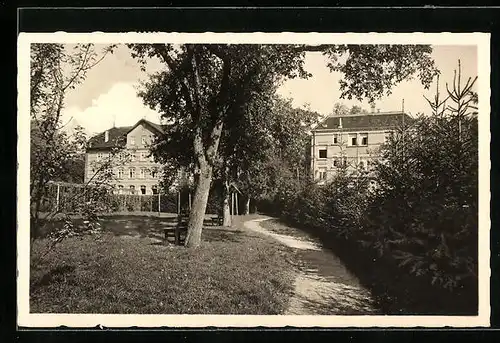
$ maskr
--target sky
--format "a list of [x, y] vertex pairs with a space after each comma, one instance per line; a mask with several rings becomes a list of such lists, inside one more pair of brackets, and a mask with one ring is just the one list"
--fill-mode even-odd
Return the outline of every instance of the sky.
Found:
[[[161, 70], [162, 66], [161, 61], [154, 59], [148, 63], [146, 72], [142, 72], [137, 63], [130, 55], [130, 51], [124, 46], [120, 46], [113, 54], [107, 56], [87, 74], [85, 81], [67, 95], [63, 112], [63, 123], [69, 128], [79, 125], [83, 126], [89, 134], [94, 134], [115, 126], [131, 126], [143, 118], [160, 123], [159, 113], [147, 108], [136, 94], [141, 81], [148, 80], [148, 74]], [[330, 72], [326, 65], [326, 58], [319, 53], [307, 53], [305, 59], [305, 68], [313, 75], [308, 79], [299, 79], [287, 80], [278, 90], [278, 94], [291, 99], [294, 107], [303, 107], [307, 104], [310, 109], [325, 115], [331, 114], [334, 103], [342, 103], [348, 106], [359, 105], [366, 109], [371, 109], [366, 101], [362, 102], [340, 99], [339, 81], [343, 74]], [[463, 77], [475, 77], [477, 73], [477, 47], [472, 45], [452, 46], [434, 45], [432, 55], [437, 67], [441, 72], [440, 91], [445, 92], [445, 82], [453, 82], [454, 70], [458, 68], [458, 62], [460, 58]], [[402, 109], [403, 98], [405, 112], [412, 114], [428, 112], [429, 107], [423, 95], [431, 98], [435, 91], [435, 85], [426, 91], [417, 78], [413, 80], [404, 81], [393, 88], [391, 95], [376, 102], [376, 108], [382, 111], [397, 111]], [[96, 49], [100, 50], [103, 46], [96, 45]]]

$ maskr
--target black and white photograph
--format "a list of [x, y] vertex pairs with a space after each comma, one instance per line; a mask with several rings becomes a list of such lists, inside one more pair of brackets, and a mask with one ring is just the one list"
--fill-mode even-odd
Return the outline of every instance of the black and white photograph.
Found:
[[314, 327], [456, 327], [489, 326], [490, 305], [489, 82], [489, 34], [480, 33], [329, 33], [99, 33], [77, 34], [59, 32], [39, 34], [20, 33], [18, 44], [18, 261], [18, 324], [27, 327], [92, 327], [99, 325], [114, 327]]

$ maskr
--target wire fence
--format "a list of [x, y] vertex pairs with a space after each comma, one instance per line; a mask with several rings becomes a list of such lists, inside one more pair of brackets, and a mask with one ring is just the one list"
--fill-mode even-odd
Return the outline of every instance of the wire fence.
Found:
[[[148, 212], [171, 213], [178, 213], [182, 209], [191, 207], [193, 195], [191, 191], [186, 190], [182, 191], [174, 191], [150, 195], [118, 194], [111, 192], [107, 193], [103, 200], [110, 206], [112, 212]], [[85, 198], [86, 194], [84, 185], [60, 182], [49, 182], [45, 189], [44, 196], [41, 201], [40, 212], [52, 212], [73, 213], [77, 212], [77, 207], [79, 203], [89, 201]], [[207, 205], [206, 214], [216, 214], [220, 212], [221, 202], [219, 193], [211, 190]]]

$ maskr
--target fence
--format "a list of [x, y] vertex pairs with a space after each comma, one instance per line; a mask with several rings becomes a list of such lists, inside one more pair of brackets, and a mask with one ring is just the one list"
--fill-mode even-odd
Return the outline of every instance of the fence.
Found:
[[[106, 197], [106, 202], [111, 205], [112, 212], [149, 212], [172, 213], [178, 213], [181, 208], [191, 207], [193, 193], [187, 190], [182, 191], [176, 191], [153, 195], [113, 194], [111, 191]], [[82, 191], [85, 186], [81, 184], [76, 184], [60, 182], [50, 182], [47, 186], [41, 203], [40, 212], [52, 212], [57, 211], [65, 213], [75, 213], [77, 202], [86, 201], [85, 199], [74, 200], [86, 194]], [[221, 197], [215, 190], [211, 190], [209, 197], [206, 212], [208, 214], [215, 214], [219, 212], [221, 205]]]

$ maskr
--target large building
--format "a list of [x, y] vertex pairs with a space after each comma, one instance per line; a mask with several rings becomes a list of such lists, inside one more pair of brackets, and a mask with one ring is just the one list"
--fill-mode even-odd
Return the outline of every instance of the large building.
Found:
[[379, 149], [389, 136], [397, 127], [413, 119], [403, 112], [376, 112], [372, 110], [372, 112], [352, 115], [330, 116], [325, 119], [312, 131], [311, 144], [311, 169], [314, 179], [321, 183], [333, 177], [340, 166], [346, 166], [349, 171], [358, 168], [369, 171], [374, 159], [379, 158]]
[[[127, 127], [113, 127], [93, 137], [89, 140], [86, 153], [85, 168], [85, 182], [91, 181], [99, 174], [99, 166], [104, 164], [100, 162], [107, 161], [112, 155], [113, 159], [112, 171], [113, 173], [112, 183], [117, 193], [128, 194], [157, 194], [160, 177], [160, 170], [159, 166], [150, 155], [150, 145], [153, 141], [155, 136], [163, 134], [163, 128], [159, 125], [146, 120], [142, 119], [133, 126]], [[119, 156], [112, 151], [120, 150], [122, 152]]]

